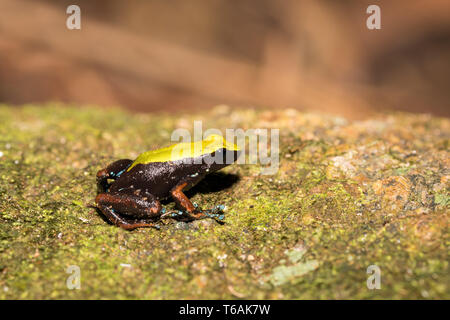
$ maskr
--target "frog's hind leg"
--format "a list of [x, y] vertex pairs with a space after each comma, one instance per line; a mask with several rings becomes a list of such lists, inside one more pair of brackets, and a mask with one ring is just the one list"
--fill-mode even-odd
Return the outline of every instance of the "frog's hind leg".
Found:
[[103, 169], [98, 171], [96, 176], [97, 178], [97, 185], [100, 192], [106, 192], [109, 188], [110, 184], [108, 184], [108, 179], [117, 179], [124, 172], [125, 172], [133, 162], [133, 160], [127, 159], [122, 159], [114, 162], [109, 165]]
[[118, 214], [111, 208], [105, 205], [99, 205], [98, 207], [99, 209], [106, 218], [113, 224], [126, 230], [132, 230], [141, 227], [153, 227], [158, 229], [159, 227], [153, 222], [146, 221], [140, 220], [142, 221], [133, 220], [135, 221], [127, 220]]
[[[97, 207], [108, 220], [115, 225], [127, 230], [132, 230], [141, 227], [152, 227], [159, 228], [154, 222], [155, 218], [159, 218], [159, 214], [162, 208], [160, 202], [154, 199], [148, 201], [147, 199], [131, 195], [103, 193], [101, 193], [96, 198]], [[144, 219], [139, 219], [133, 220], [124, 218], [119, 212], [125, 212], [135, 216], [144, 217]]]

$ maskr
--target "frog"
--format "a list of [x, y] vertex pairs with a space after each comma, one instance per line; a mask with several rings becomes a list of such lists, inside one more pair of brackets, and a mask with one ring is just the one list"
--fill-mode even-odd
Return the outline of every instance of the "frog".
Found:
[[[235, 162], [241, 156], [241, 148], [217, 134], [211, 134], [202, 140], [193, 142], [181, 142], [164, 148], [148, 151], [141, 154], [134, 160], [128, 159], [121, 159], [113, 162], [97, 172], [96, 178], [98, 193], [95, 199], [95, 207], [114, 225], [129, 230], [144, 227], [152, 227], [159, 228], [158, 221], [167, 218], [174, 218], [180, 221], [187, 222], [208, 218], [212, 218], [217, 221], [223, 220], [223, 205], [217, 206], [209, 210], [202, 210], [190, 201], [185, 192], [201, 181], [206, 175], [217, 171]], [[162, 206], [161, 200], [172, 198], [179, 210], [166, 211]]]

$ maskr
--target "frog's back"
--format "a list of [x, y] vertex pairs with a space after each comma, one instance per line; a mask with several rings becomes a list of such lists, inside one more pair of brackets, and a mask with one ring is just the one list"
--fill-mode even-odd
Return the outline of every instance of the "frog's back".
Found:
[[132, 170], [136, 165], [140, 164], [159, 163], [174, 162], [185, 159], [192, 159], [211, 154], [218, 150], [223, 149], [230, 151], [239, 151], [239, 148], [233, 143], [228, 142], [221, 136], [212, 134], [203, 140], [194, 142], [187, 142], [175, 144], [168, 147], [149, 151], [140, 154], [127, 170], [128, 171]]
[[122, 192], [132, 194], [137, 194], [148, 193], [160, 199], [167, 197], [169, 192], [175, 185], [175, 175], [176, 168], [168, 162], [153, 162], [145, 164], [138, 164], [131, 169], [123, 173], [111, 186], [110, 191], [113, 192]]

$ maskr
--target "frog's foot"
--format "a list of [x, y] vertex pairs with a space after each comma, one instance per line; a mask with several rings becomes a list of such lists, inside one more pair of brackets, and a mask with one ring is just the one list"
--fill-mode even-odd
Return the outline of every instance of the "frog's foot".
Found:
[[223, 223], [224, 216], [224, 212], [225, 206], [223, 205], [218, 205], [213, 208], [208, 210], [203, 210], [202, 212], [209, 218], [211, 218], [215, 220], [220, 223]]
[[161, 219], [165, 219], [170, 218], [180, 221], [187, 222], [209, 218], [213, 219], [222, 225], [224, 217], [223, 210], [224, 206], [220, 205], [213, 208], [209, 210], [200, 210], [194, 205], [196, 209], [194, 212], [190, 212], [179, 210], [174, 210], [165, 212], [161, 215]]
[[185, 211], [177, 210], [172, 210], [166, 212], [161, 215], [161, 219], [174, 219], [178, 221], [182, 221], [186, 222], [191, 221], [196, 219], [194, 219], [190, 218]]
[[[160, 203], [156, 200], [150, 201], [130, 195], [101, 193], [96, 198], [97, 207], [108, 220], [115, 225], [128, 230], [132, 230], [141, 227], [153, 227], [159, 229], [159, 226], [154, 223], [154, 219], [158, 217], [161, 209]], [[147, 219], [142, 219], [132, 220], [124, 218], [119, 212], [125, 212], [125, 211], [140, 217], [150, 217]]]

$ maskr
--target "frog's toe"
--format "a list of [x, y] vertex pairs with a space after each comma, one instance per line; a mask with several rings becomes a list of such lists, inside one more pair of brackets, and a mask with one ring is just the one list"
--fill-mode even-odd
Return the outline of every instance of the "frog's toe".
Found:
[[225, 217], [224, 212], [223, 214], [224, 207], [223, 205], [219, 205], [217, 206], [216, 206], [212, 209], [203, 211], [204, 214], [209, 218], [211, 218], [215, 220], [220, 223], [222, 223]]

